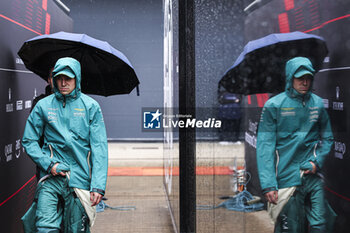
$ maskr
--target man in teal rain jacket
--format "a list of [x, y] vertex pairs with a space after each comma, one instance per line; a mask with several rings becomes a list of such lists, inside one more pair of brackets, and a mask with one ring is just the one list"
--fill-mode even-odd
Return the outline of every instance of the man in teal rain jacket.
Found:
[[[257, 163], [261, 187], [268, 202], [276, 204], [278, 200], [278, 189], [296, 186], [296, 190], [279, 215], [275, 227], [275, 232], [289, 232], [302, 233], [305, 227], [305, 215], [310, 227], [310, 233], [326, 232], [326, 213], [327, 205], [324, 197], [322, 180], [318, 175], [322, 168], [323, 163], [333, 144], [333, 136], [330, 121], [321, 98], [311, 92], [315, 71], [309, 59], [302, 57], [296, 57], [286, 62], [286, 87], [284, 92], [268, 100], [263, 108], [260, 121], [257, 142]], [[300, 176], [302, 170], [304, 175]]]
[[[37, 195], [36, 226], [37, 232], [44, 233], [58, 233], [63, 220], [64, 232], [89, 232], [87, 213], [81, 208], [81, 204], [76, 197], [73, 188], [90, 191], [91, 206], [97, 205], [104, 194], [106, 185], [108, 161], [107, 142], [106, 132], [102, 114], [100, 107], [96, 101], [81, 92], [81, 72], [80, 63], [76, 60], [68, 57], [59, 59], [55, 64], [53, 72], [54, 93], [38, 102], [28, 118], [25, 129], [22, 142], [26, 152], [40, 168], [40, 177], [47, 175], [52, 176], [38, 185]], [[44, 144], [41, 149], [38, 143], [42, 134], [44, 138]], [[78, 209], [83, 211], [79, 213], [73, 212]], [[77, 222], [70, 222], [73, 218]]]

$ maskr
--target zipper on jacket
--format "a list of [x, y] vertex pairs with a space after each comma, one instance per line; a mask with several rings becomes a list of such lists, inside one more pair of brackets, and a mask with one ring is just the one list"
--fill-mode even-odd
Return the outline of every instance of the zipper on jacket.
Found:
[[66, 104], [66, 98], [64, 94], [63, 96], [63, 108], [65, 108]]

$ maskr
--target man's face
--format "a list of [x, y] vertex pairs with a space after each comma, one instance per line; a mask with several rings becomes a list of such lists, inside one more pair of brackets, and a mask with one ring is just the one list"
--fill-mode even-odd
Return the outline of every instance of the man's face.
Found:
[[75, 78], [70, 78], [64, 75], [59, 75], [56, 79], [57, 86], [59, 90], [62, 95], [67, 95], [71, 93], [75, 88], [76, 86], [76, 82]]
[[312, 80], [312, 76], [310, 75], [303, 75], [302, 77], [298, 78], [294, 78], [293, 81], [293, 87], [298, 93], [302, 94], [306, 94], [309, 90], [311, 86]]

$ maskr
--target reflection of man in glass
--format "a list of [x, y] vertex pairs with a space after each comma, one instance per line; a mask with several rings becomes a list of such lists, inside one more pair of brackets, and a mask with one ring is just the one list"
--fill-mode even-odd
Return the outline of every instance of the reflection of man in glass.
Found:
[[219, 94], [219, 101], [218, 118], [221, 120], [222, 124], [221, 128], [219, 130], [219, 138], [221, 142], [236, 142], [239, 140], [239, 136], [241, 116], [242, 115], [240, 102], [241, 98], [236, 94], [230, 93], [222, 90]]
[[[306, 218], [312, 233], [321, 232], [327, 232], [326, 227], [326, 211], [329, 206], [324, 199], [323, 184], [318, 174], [321, 170], [325, 157], [329, 152], [333, 143], [333, 136], [329, 118], [321, 98], [311, 92], [315, 72], [309, 59], [302, 57], [296, 57], [286, 62], [286, 87], [284, 92], [268, 100], [263, 109], [259, 125], [257, 144], [257, 160], [259, 177], [262, 190], [269, 204], [268, 210], [278, 211], [275, 227], [275, 232], [291, 232], [299, 233], [304, 232]], [[287, 195], [287, 201], [283, 208], [282, 195]]]

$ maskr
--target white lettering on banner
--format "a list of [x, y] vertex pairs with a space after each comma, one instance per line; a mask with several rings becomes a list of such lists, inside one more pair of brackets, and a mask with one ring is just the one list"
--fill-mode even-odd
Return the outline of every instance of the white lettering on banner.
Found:
[[9, 103], [11, 104], [6, 104], [6, 112], [13, 112], [13, 103]]
[[340, 88], [338, 85], [336, 88], [336, 99], [339, 100], [340, 96]]
[[324, 108], [328, 109], [329, 107], [329, 100], [327, 99], [323, 99]]
[[17, 139], [19, 140], [16, 140], [16, 147], [15, 145], [16, 154], [15, 152], [16, 158], [19, 158], [21, 153], [21, 139]]
[[255, 134], [256, 136], [257, 131], [257, 127], [258, 123], [256, 122], [252, 122], [250, 119], [249, 121], [249, 131]]
[[32, 104], [32, 101], [31, 100], [27, 100], [26, 102], [25, 100], [25, 109], [27, 109], [31, 108]]
[[16, 140], [16, 148], [15, 146], [16, 150], [20, 150], [21, 146], [21, 139], [17, 139], [19, 140]]
[[16, 109], [17, 111], [22, 110], [23, 110], [23, 100], [19, 100], [17, 101], [16, 102]]
[[335, 153], [334, 156], [339, 159], [343, 159], [346, 152], [346, 144], [342, 142], [339, 142], [335, 141], [334, 144], [334, 149]]
[[12, 152], [13, 152], [12, 148], [12, 144], [7, 144], [9, 145], [5, 145], [4, 152], [5, 152], [6, 162], [8, 162], [12, 160]]
[[334, 110], [343, 111], [344, 110], [343, 107], [343, 102], [333, 102], [333, 108]]
[[17, 64], [24, 64], [23, 60], [19, 58], [17, 58], [15, 59], [16, 63]]
[[255, 135], [251, 135], [247, 132], [245, 132], [245, 141], [250, 145], [255, 148], [256, 148], [257, 139]]

